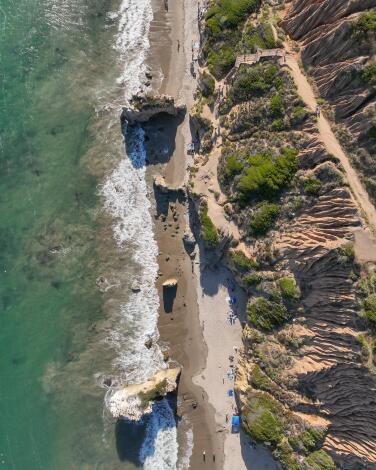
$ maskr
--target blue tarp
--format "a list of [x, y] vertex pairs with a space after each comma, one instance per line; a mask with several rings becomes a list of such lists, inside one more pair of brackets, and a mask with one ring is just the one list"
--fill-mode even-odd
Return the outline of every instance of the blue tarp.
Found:
[[239, 426], [240, 424], [240, 417], [238, 416], [233, 416], [232, 419], [231, 424], [235, 426]]
[[233, 390], [228, 390], [228, 391], [227, 393], [229, 397], [232, 397], [234, 394]]

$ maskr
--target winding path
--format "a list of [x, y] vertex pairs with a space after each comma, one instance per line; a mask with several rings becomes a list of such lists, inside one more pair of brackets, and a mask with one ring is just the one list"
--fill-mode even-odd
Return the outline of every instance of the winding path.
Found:
[[[317, 122], [319, 133], [321, 140], [328, 152], [338, 158], [341, 163], [344, 170], [353, 195], [364, 217], [372, 230], [376, 231], [376, 210], [370, 199], [366, 190], [362, 184], [356, 172], [350, 163], [349, 159], [342, 148], [332, 130], [329, 122], [321, 112]], [[314, 112], [318, 105], [314, 92], [306, 77], [302, 72], [295, 57], [291, 54], [286, 55], [286, 64], [290, 69], [298, 90], [298, 92], [305, 104]]]

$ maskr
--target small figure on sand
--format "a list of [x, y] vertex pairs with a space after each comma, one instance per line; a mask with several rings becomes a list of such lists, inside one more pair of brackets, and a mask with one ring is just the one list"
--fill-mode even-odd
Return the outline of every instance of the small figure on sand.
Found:
[[203, 460], [205, 463], [206, 459], [206, 453], [204, 449], [202, 456], [203, 454]]
[[319, 105], [317, 105], [316, 109], [316, 113], [317, 117], [319, 117], [321, 113], [321, 109]]
[[180, 49], [180, 42], [181, 41], [177, 40], [177, 50], [179, 53]]

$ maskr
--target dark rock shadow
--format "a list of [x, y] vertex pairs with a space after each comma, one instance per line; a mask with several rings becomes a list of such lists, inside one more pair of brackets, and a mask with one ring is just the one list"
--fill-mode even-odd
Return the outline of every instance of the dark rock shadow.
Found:
[[178, 116], [172, 116], [166, 113], [161, 113], [151, 118], [147, 123], [134, 124], [130, 125], [125, 121], [121, 119], [121, 127], [125, 142], [126, 152], [132, 163], [135, 168], [140, 168], [148, 164], [155, 164], [168, 163], [175, 150], [175, 145], [177, 129], [184, 120], [185, 113], [179, 113]]
[[138, 467], [142, 468], [142, 464], [139, 460], [139, 452], [144, 441], [146, 432], [146, 422], [135, 422], [127, 420], [128, 419], [119, 418], [116, 423], [115, 428], [115, 436], [117, 453], [120, 461], [122, 462], [127, 461], [131, 462]]
[[[176, 392], [172, 392], [162, 399], [156, 400], [152, 407], [152, 413], [143, 416], [142, 419], [136, 422], [121, 418], [118, 419], [115, 426], [115, 434], [117, 454], [121, 462], [132, 462], [137, 468], [144, 468], [140, 458], [140, 452], [143, 446], [145, 447], [143, 453], [144, 457], [153, 455], [155, 452], [155, 440], [160, 429], [167, 429], [172, 427], [176, 427], [177, 419], [176, 415], [177, 403], [177, 396]], [[171, 412], [173, 416], [171, 420]]]
[[173, 307], [177, 292], [177, 288], [178, 286], [177, 285], [172, 287], [164, 286], [163, 287], [163, 301], [164, 309], [165, 313], [170, 313], [173, 311]]
[[156, 213], [158, 217], [163, 214], [167, 216], [170, 202], [175, 203], [179, 202], [181, 204], [185, 204], [186, 200], [186, 196], [183, 190], [163, 192], [158, 188], [154, 186], [154, 193], [156, 204]]

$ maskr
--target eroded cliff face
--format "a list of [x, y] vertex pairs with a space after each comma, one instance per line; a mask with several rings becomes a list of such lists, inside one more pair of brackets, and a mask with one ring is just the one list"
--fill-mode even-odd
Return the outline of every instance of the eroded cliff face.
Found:
[[364, 15], [374, 12], [376, 0], [298, 0], [291, 3], [281, 25], [289, 36], [297, 41], [301, 49], [301, 57], [304, 67], [313, 79], [321, 96], [328, 104], [328, 111], [332, 112], [342, 143], [350, 153], [354, 164], [361, 173], [363, 180], [372, 199], [376, 201], [376, 162], [375, 117], [376, 93], [374, 80], [367, 79], [363, 71], [374, 62], [376, 50], [375, 29], [370, 24], [361, 26], [359, 22], [365, 21]]
[[[316, 100], [308, 82], [303, 87], [298, 65], [299, 57], [289, 48], [290, 53], [249, 63], [243, 58], [243, 64], [228, 74], [229, 80], [217, 84], [210, 99], [199, 97], [197, 108], [221, 131], [212, 137], [213, 149], [209, 155], [196, 155], [190, 181], [190, 194], [205, 200], [207, 229], [215, 227], [220, 242], [229, 237], [230, 242], [220, 248], [222, 259], [249, 296], [247, 311], [243, 321], [243, 347], [238, 365], [235, 387], [244, 428], [252, 438], [267, 445], [285, 470], [347, 469], [376, 469], [376, 380], [373, 353], [365, 358], [362, 343], [366, 335], [373, 349], [375, 336], [370, 323], [362, 312], [359, 290], [364, 268], [354, 260], [354, 232], [369, 233], [352, 192], [352, 182], [338, 159], [327, 150], [328, 133], [322, 130], [322, 117], [315, 117]], [[301, 60], [314, 80], [321, 95], [329, 104], [325, 108], [334, 111], [339, 128], [348, 138], [347, 143], [370, 191], [376, 170], [373, 139], [369, 139], [373, 125], [371, 113], [375, 98], [373, 85], [364, 80], [363, 70], [370, 65], [375, 45], [369, 39], [374, 33], [368, 30], [357, 35], [354, 28], [365, 9], [375, 7], [376, 0], [299, 0], [290, 4], [282, 26], [301, 47]], [[247, 17], [237, 30], [239, 52], [246, 46], [252, 53], [255, 46], [272, 49], [258, 34], [260, 26], [274, 36], [274, 45], [285, 40], [278, 27], [268, 25], [282, 8], [281, 2], [266, 2], [263, 14]], [[214, 76], [223, 78], [229, 71], [212, 67]], [[217, 39], [217, 30], [207, 21], [205, 29]], [[227, 28], [216, 42], [226, 48]], [[222, 16], [219, 11], [216, 26], [220, 27]], [[373, 289], [376, 307], [376, 274]], [[214, 13], [222, 7], [218, 1]], [[376, 272], [369, 259], [371, 272]]]

